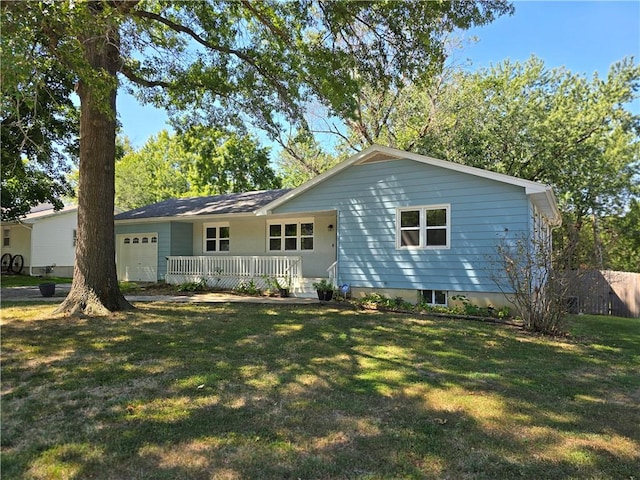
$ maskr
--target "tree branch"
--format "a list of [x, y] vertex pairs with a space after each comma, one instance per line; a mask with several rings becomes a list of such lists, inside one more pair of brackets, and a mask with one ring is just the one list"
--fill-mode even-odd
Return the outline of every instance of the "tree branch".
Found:
[[281, 29], [277, 27], [261, 12], [255, 8], [250, 0], [241, 0], [241, 4], [249, 11], [264, 25], [276, 36], [286, 43], [289, 41], [289, 36]]
[[208, 49], [236, 57], [251, 66], [277, 90], [280, 97], [283, 99], [288, 99], [287, 89], [272, 75], [257, 63], [256, 59], [239, 50], [209, 42], [192, 29], [186, 26], [174, 22], [158, 14], [142, 10], [136, 10], [130, 13], [139, 17], [148, 19], [159, 22], [177, 32], [184, 33], [201, 45]]
[[122, 64], [119, 70], [126, 78], [132, 82], [142, 86], [151, 88], [156, 87], [160, 87], [167, 88], [172, 86], [172, 84], [168, 82], [157, 80], [148, 80], [141, 77], [134, 73], [132, 69], [128, 65]]

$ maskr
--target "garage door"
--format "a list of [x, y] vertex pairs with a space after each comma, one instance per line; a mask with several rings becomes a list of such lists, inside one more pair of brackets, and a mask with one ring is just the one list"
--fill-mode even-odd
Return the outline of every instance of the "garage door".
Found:
[[157, 233], [142, 233], [136, 234], [116, 235], [116, 260], [118, 279], [122, 281], [134, 281], [157, 282], [157, 260], [158, 256], [157, 247], [158, 236]]

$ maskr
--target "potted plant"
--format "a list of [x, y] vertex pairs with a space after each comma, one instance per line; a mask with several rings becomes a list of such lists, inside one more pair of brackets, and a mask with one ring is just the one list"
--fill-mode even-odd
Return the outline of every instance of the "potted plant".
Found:
[[286, 280], [275, 277], [269, 277], [268, 275], [264, 275], [263, 278], [267, 286], [267, 292], [270, 297], [278, 293], [280, 297], [289, 297], [290, 287], [291, 280], [288, 276]]
[[52, 283], [48, 282], [50, 283], [43, 283], [39, 284], [39, 288], [40, 292], [43, 297], [50, 297], [54, 296], [56, 284]]
[[327, 301], [331, 300], [333, 296], [334, 288], [332, 284], [326, 279], [323, 279], [319, 282], [313, 283], [313, 286], [316, 290], [319, 300], [323, 301]]
[[[40, 293], [44, 297], [50, 297], [54, 296], [56, 284], [52, 282], [43, 282], [38, 285]], [[51, 274], [53, 270], [56, 265], [52, 263], [52, 265], [44, 267], [44, 279], [48, 278], [49, 274]]]

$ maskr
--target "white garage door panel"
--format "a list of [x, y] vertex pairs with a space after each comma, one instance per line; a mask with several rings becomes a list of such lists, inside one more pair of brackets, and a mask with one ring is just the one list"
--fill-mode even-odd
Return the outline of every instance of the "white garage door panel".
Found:
[[153, 282], [157, 281], [157, 241], [158, 237], [157, 233], [138, 233], [134, 234], [125, 234], [117, 235], [116, 261], [119, 280], [128, 281], [142, 281]]

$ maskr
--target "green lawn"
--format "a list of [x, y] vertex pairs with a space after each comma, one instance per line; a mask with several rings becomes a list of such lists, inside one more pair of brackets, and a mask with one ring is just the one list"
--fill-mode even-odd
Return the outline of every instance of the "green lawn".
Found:
[[42, 283], [72, 283], [72, 278], [51, 276], [43, 277], [24, 275], [7, 275], [3, 274], [0, 279], [0, 284], [2, 288], [25, 286], [36, 286]]
[[571, 337], [557, 340], [531, 335], [511, 327], [460, 320], [429, 319], [389, 313], [353, 311], [322, 306], [282, 306], [237, 304], [181, 305], [140, 303], [138, 310], [96, 319], [49, 318], [50, 304], [4, 304], [2, 310], [2, 478], [67, 479], [427, 479], [633, 479], [640, 473], [640, 322], [636, 319], [577, 316]]

